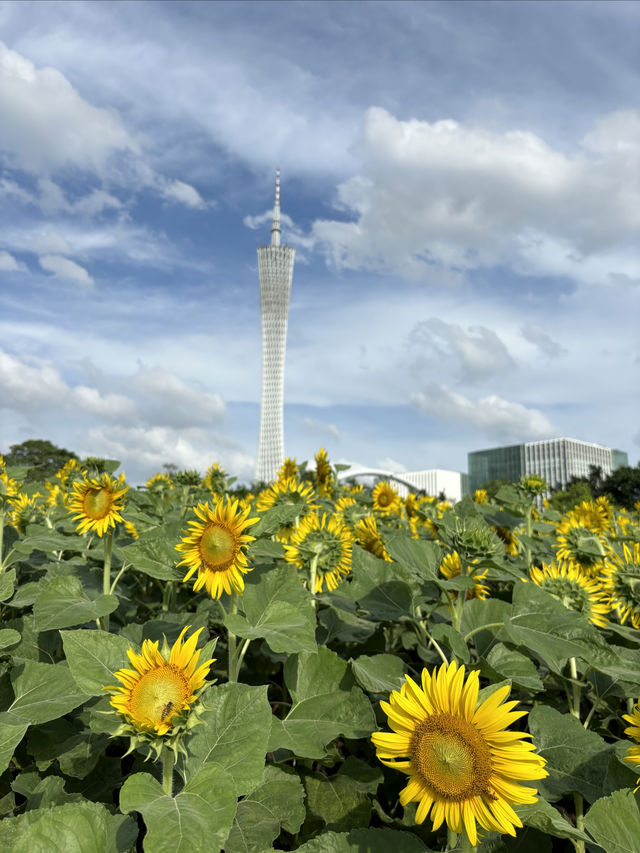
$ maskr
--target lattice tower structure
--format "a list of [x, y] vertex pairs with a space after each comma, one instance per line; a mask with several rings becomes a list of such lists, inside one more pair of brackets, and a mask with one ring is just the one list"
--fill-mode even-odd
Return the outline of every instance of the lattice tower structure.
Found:
[[276, 173], [276, 192], [270, 245], [262, 246], [257, 249], [260, 292], [262, 339], [262, 383], [260, 425], [256, 480], [268, 482], [274, 480], [285, 458], [284, 445], [283, 412], [284, 376], [289, 301], [293, 273], [295, 248], [280, 244], [281, 233], [279, 196], [280, 190], [279, 168]]

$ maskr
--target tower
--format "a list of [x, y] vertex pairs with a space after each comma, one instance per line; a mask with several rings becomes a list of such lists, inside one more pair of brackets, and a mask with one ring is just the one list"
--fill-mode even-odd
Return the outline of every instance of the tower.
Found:
[[289, 300], [293, 272], [295, 248], [280, 245], [280, 168], [276, 172], [275, 200], [270, 245], [262, 246], [257, 249], [260, 293], [262, 336], [262, 384], [260, 425], [256, 479], [260, 481], [272, 481], [284, 460], [283, 408], [284, 371]]

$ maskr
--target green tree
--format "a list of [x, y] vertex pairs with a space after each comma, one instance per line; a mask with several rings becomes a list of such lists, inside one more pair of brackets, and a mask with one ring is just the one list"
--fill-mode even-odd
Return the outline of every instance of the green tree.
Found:
[[551, 508], [563, 514], [566, 513], [581, 502], [593, 499], [593, 494], [588, 480], [575, 478], [564, 490], [561, 489], [554, 491], [549, 500], [549, 504]]
[[640, 501], [640, 463], [635, 467], [623, 466], [610, 473], [602, 482], [598, 492], [609, 497], [617, 505], [629, 509], [633, 509], [636, 502]]
[[27, 466], [31, 468], [23, 480], [26, 482], [43, 481], [52, 477], [70, 459], [78, 459], [77, 455], [71, 451], [58, 447], [46, 440], [28, 440], [18, 444], [12, 445], [8, 454], [4, 456], [6, 466]]

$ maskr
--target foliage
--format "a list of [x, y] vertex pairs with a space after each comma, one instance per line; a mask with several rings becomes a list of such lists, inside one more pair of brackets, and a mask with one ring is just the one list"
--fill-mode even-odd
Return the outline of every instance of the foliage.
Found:
[[69, 459], [79, 459], [74, 452], [58, 447], [47, 440], [38, 440], [30, 439], [19, 444], [11, 445], [9, 453], [4, 455], [5, 464], [10, 467], [28, 467], [32, 470], [27, 472], [24, 478], [25, 482], [42, 482], [53, 477], [58, 470], [62, 468]]
[[[479, 840], [478, 853], [634, 852], [640, 830], [640, 810], [633, 792], [640, 769], [624, 759], [631, 745], [623, 718], [640, 694], [640, 630], [633, 627], [637, 593], [629, 562], [607, 596], [608, 622], [599, 628], [579, 606], [582, 587], [567, 591], [528, 570], [553, 563], [571, 525], [581, 525], [573, 559], [581, 571], [581, 554], [595, 582], [615, 554], [631, 554], [640, 536], [639, 509], [629, 505], [637, 469], [620, 469], [601, 483], [603, 491], [617, 483], [620, 505], [585, 506], [586, 488], [576, 482], [541, 510], [530, 490], [504, 482], [488, 484], [486, 503], [466, 498], [453, 507], [435, 498], [417, 497], [385, 513], [374, 509], [371, 491], [338, 483], [334, 467], [320, 505], [329, 517], [338, 509], [346, 526], [370, 516], [375, 519], [384, 559], [354, 543], [350, 570], [334, 591], [310, 594], [321, 548], [292, 565], [284, 556], [303, 505], [294, 502], [258, 512], [258, 493], [246, 494], [255, 540], [245, 543], [249, 568], [241, 595], [214, 598], [184, 582], [177, 549], [198, 504], [220, 500], [196, 471], [173, 472], [127, 492], [114, 534], [76, 533], [67, 498], [44, 487], [44, 456], [30, 457], [24, 442], [20, 464], [34, 464], [35, 517], [21, 530], [12, 521], [19, 496], [7, 496], [0, 524], [0, 849], [121, 853], [207, 850], [243, 853], [299, 850], [303, 853], [468, 850], [467, 838], [448, 838], [446, 824], [433, 831], [431, 820], [415, 824], [416, 802], [400, 805], [399, 793], [407, 777], [377, 761], [370, 734], [387, 726], [380, 705], [410, 677], [454, 659], [481, 675], [481, 701], [504, 684], [527, 716], [510, 727], [529, 732], [548, 772], [535, 803], [514, 807], [523, 825], [515, 839], [485, 831]], [[179, 749], [157, 755], [143, 737], [132, 752], [105, 689], [145, 641], [171, 647], [187, 625], [200, 633], [201, 662], [213, 659], [203, 694], [183, 713]], [[216, 474], [216, 493], [245, 497], [227, 477]], [[620, 625], [612, 596], [624, 594], [632, 616]], [[459, 574], [440, 568], [455, 551]], [[489, 596], [477, 595], [479, 577]]]

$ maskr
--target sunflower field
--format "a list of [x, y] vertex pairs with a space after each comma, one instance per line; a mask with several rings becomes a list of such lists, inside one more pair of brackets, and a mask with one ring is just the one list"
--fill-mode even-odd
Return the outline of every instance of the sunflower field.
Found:
[[389, 481], [368, 489], [346, 480], [321, 449], [310, 467], [287, 458], [276, 480], [254, 494], [236, 486], [217, 463], [203, 477], [191, 471], [155, 475], [142, 488], [129, 487], [114, 460], [69, 461], [49, 482], [26, 481], [27, 469], [0, 467], [0, 850], [21, 853], [265, 853], [276, 850], [310, 853], [418, 853], [477, 850], [486, 853], [640, 853], [640, 811], [636, 791], [640, 769], [640, 508], [623, 509], [602, 498], [575, 505], [564, 516], [548, 507], [545, 482], [533, 476], [503, 487], [492, 500], [482, 489], [454, 505], [422, 494], [401, 497]]

